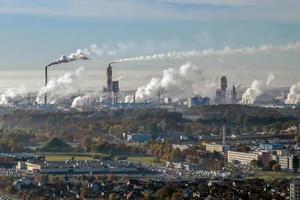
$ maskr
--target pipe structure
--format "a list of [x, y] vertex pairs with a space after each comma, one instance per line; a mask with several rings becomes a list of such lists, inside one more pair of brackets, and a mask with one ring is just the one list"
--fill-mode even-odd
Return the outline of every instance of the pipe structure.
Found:
[[48, 66], [46, 66], [45, 69], [45, 89], [44, 100], [44, 104], [47, 105], [47, 94], [46, 89], [48, 81]]

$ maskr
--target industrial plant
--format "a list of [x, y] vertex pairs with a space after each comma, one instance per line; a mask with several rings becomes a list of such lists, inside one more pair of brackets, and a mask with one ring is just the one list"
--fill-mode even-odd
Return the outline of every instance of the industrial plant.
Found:
[[[276, 96], [272, 97], [273, 96], [266, 91], [254, 98], [258, 100], [251, 102], [249, 100], [245, 101], [247, 92], [250, 94], [255, 93], [256, 88], [243, 89], [241, 84], [233, 84], [231, 90], [229, 90], [227, 77], [223, 76], [219, 79], [220, 86], [215, 91], [215, 95], [211, 96], [203, 96], [199, 94], [194, 94], [185, 96], [178, 98], [174, 97], [170, 91], [169, 87], [163, 87], [159, 85], [154, 87], [153, 96], [136, 99], [137, 90], [125, 91], [120, 88], [120, 80], [114, 80], [113, 75], [113, 66], [119, 63], [115, 61], [110, 63], [106, 69], [106, 84], [98, 94], [89, 95], [79, 90], [71, 93], [63, 98], [53, 100], [49, 97], [53, 91], [49, 90], [49, 67], [55, 65], [62, 63], [74, 61], [77, 59], [88, 60], [89, 58], [79, 51], [79, 52], [68, 57], [63, 57], [49, 64], [45, 68], [45, 86], [37, 93], [28, 93], [12, 97], [6, 97], [2, 95], [3, 106], [7, 107], [23, 109], [39, 109], [54, 110], [61, 109], [65, 110], [74, 109], [83, 111], [86, 110], [116, 109], [134, 109], [157, 108], [164, 108], [174, 110], [210, 105], [240, 104], [244, 103], [248, 104], [263, 105], [282, 105], [285, 98], [280, 98]], [[267, 94], [270, 98], [261, 103], [261, 99], [264, 99]], [[38, 97], [43, 95], [44, 97], [42, 102]], [[179, 93], [181, 88], [177, 88]], [[34, 96], [38, 96], [35, 100]]]

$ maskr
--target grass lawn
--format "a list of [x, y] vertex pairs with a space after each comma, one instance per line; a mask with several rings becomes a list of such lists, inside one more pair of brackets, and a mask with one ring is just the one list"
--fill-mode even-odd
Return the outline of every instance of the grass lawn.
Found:
[[[154, 163], [155, 158], [150, 156], [129, 156], [128, 159], [128, 161], [136, 162], [136, 163], [140, 162], [144, 164], [155, 164], [159, 165], [161, 163]], [[48, 161], [62, 161], [71, 160], [72, 156], [72, 154], [45, 154], [45, 160]], [[82, 161], [83, 160], [93, 160], [93, 159], [90, 154], [84, 155], [77, 155], [75, 154], [74, 156], [74, 160]], [[104, 155], [105, 157], [105, 154], [102, 154], [98, 153], [100, 155]]]
[[155, 158], [150, 156], [129, 156], [128, 159], [128, 161], [136, 162], [140, 162], [144, 164], [160, 164], [158, 163], [154, 163]]
[[255, 176], [256, 178], [260, 178], [265, 180], [267, 181], [271, 181], [278, 178], [285, 178], [289, 179], [293, 178], [293, 177], [298, 174], [296, 174], [284, 172], [275, 172], [265, 171], [261, 171], [263, 172], [258, 172]]
[[[49, 154], [45, 155], [46, 162], [47, 161], [62, 161], [71, 160], [72, 156], [73, 155], [67, 154]], [[84, 156], [86, 155], [74, 155], [74, 160], [79, 160], [77, 161], [86, 160], [92, 160], [92, 157], [88, 155]]]

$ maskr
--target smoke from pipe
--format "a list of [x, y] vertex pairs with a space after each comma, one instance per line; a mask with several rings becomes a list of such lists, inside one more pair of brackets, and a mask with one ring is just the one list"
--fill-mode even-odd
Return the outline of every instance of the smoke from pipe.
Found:
[[49, 67], [50, 66], [59, 64], [64, 63], [72, 62], [78, 60], [89, 60], [89, 57], [88, 56], [90, 53], [88, 49], [79, 49], [74, 53], [73, 53], [68, 56], [61, 56], [59, 59], [55, 60], [47, 65], [46, 67]]
[[286, 104], [299, 104], [300, 100], [300, 82], [296, 83], [298, 84], [293, 84], [291, 87], [287, 96], [287, 99], [285, 101]]
[[69, 96], [74, 93], [78, 91], [79, 87], [79, 81], [84, 70], [84, 67], [79, 67], [76, 71], [72, 73], [70, 72], [66, 72], [63, 76], [59, 77], [56, 79], [52, 79], [48, 82], [47, 86], [42, 87], [39, 91], [36, 98], [36, 102], [40, 104], [44, 103], [44, 94], [47, 93], [49, 101], [52, 105], [54, 103], [61, 98]]
[[170, 59], [170, 58], [175, 59], [184, 59], [194, 57], [220, 56], [241, 55], [247, 55], [263, 53], [271, 53], [282, 52], [295, 51], [300, 49], [300, 42], [294, 42], [296, 43], [291, 43], [287, 45], [283, 46], [263, 45], [259, 47], [234, 48], [226, 47], [224, 49], [220, 50], [208, 49], [201, 51], [184, 51], [186, 52], [181, 51], [177, 52], [173, 51], [174, 52], [163, 53], [145, 56], [142, 56], [127, 58], [117, 60], [113, 61], [117, 63], [126, 62], [149, 61], [159, 60]]
[[265, 82], [261, 80], [254, 80], [249, 88], [248, 87], [242, 96], [242, 103], [245, 104], [253, 104], [258, 96], [262, 95], [263, 93], [271, 87], [271, 84], [272, 82], [275, 78], [274, 74], [270, 73], [269, 74], [267, 79]]
[[[155, 98], [156, 93], [159, 88], [165, 88], [165, 95], [172, 98], [175, 100], [188, 97], [195, 94], [203, 95], [208, 96], [212, 95], [212, 92], [217, 86], [216, 80], [208, 80], [203, 74], [201, 69], [197, 66], [189, 62], [177, 68], [170, 68], [162, 71], [162, 77], [153, 77], [147, 85], [138, 88], [136, 94], [136, 101], [142, 101], [148, 98]], [[125, 101], [130, 102], [134, 98], [127, 96]]]

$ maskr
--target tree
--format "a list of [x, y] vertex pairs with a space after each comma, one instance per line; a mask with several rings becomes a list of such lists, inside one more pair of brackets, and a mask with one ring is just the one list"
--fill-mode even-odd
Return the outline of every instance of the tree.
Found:
[[57, 138], [52, 138], [42, 145], [41, 144], [40, 151], [47, 152], [70, 152], [72, 149], [72, 147], [68, 144], [61, 140]]
[[182, 161], [182, 156], [180, 150], [181, 149], [175, 148], [177, 149], [173, 149], [171, 155], [171, 161], [175, 162], [179, 162]]
[[270, 171], [271, 170], [272, 170], [274, 165], [278, 163], [274, 160], [270, 160], [272, 161], [269, 161], [268, 166]]
[[86, 138], [85, 139], [86, 151], [89, 152], [91, 151], [92, 139], [90, 136]]
[[252, 165], [258, 167], [258, 161], [255, 159], [254, 159], [249, 163]]
[[109, 196], [109, 200], [117, 200], [118, 199], [118, 195], [115, 193], [110, 193]]
[[281, 165], [280, 165], [277, 163], [272, 166], [272, 170], [275, 172], [277, 172], [281, 171]]

